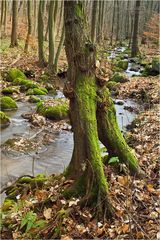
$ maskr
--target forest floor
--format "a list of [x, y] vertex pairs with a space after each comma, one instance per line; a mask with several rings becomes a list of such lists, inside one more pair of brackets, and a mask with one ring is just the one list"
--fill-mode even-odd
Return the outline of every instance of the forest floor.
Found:
[[[139, 164], [146, 174], [141, 180], [134, 177], [123, 173], [111, 166], [105, 167], [106, 176], [109, 182], [110, 189], [109, 194], [115, 210], [115, 218], [111, 221], [106, 221], [96, 220], [94, 215], [95, 209], [84, 207], [82, 208], [78, 205], [80, 198], [68, 199], [63, 196], [63, 191], [71, 185], [73, 181], [68, 181], [61, 175], [57, 176], [53, 175], [49, 177], [41, 176], [42, 183], [28, 189], [28, 184], [23, 184], [23, 188], [27, 190], [21, 196], [17, 198], [17, 202], [10, 211], [6, 212], [2, 215], [2, 239], [55, 239], [57, 238], [65, 240], [78, 239], [93, 239], [97, 238], [104, 239], [160, 239], [159, 225], [160, 207], [158, 203], [160, 194], [159, 181], [159, 167], [158, 163], [159, 149], [159, 125], [158, 118], [159, 113], [158, 109], [159, 99], [158, 94], [159, 84], [159, 80], [158, 76], [152, 77], [143, 77], [142, 76], [129, 78], [129, 81], [120, 85], [118, 96], [119, 99], [133, 99], [137, 101], [142, 105], [144, 110], [138, 114], [137, 118], [133, 122], [128, 128], [126, 138], [129, 144], [134, 150], [139, 160]], [[42, 69], [37, 66], [37, 60], [36, 55], [24, 54], [21, 49], [7, 49], [3, 52], [1, 60], [3, 63], [1, 70], [5, 70], [11, 67], [34, 70], [36, 82], [46, 69]], [[66, 70], [66, 65], [65, 58], [62, 56], [60, 68]], [[13, 187], [19, 187], [20, 183], [16, 182]], [[55, 82], [55, 77], [51, 76], [51, 81]]]

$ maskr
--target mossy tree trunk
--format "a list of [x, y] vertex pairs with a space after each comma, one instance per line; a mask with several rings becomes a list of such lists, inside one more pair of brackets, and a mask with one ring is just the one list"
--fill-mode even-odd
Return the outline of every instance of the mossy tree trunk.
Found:
[[11, 43], [10, 47], [13, 47], [18, 46], [17, 37], [17, 28], [18, 18], [17, 14], [18, 6], [18, 2], [17, 0], [13, 0], [12, 7], [12, 26], [11, 39]]
[[116, 117], [116, 113], [113, 101], [111, 97], [110, 96], [109, 90], [104, 86], [99, 88], [97, 92], [98, 101], [97, 112], [97, 119], [99, 138], [100, 140], [106, 147], [110, 157], [118, 157], [121, 163], [123, 163], [127, 166], [130, 171], [132, 175], [140, 175], [142, 172], [140, 168], [139, 167], [138, 161], [135, 155], [127, 144], [119, 128]]
[[68, 79], [69, 83], [65, 86], [64, 91], [65, 95], [69, 97], [70, 101], [70, 114], [74, 136], [74, 148], [71, 162], [67, 171], [68, 177], [75, 179], [77, 184], [82, 178], [83, 182], [83, 186], [80, 188], [84, 188], [83, 195], [84, 193], [84, 199], [89, 200], [94, 198], [94, 202], [98, 203], [99, 208], [98, 209], [102, 214], [111, 216], [113, 212], [108, 195], [108, 184], [104, 172], [101, 156], [98, 135], [96, 115], [97, 104], [96, 101], [97, 97], [96, 92], [97, 89], [95, 76], [94, 72], [95, 68], [95, 48], [91, 43], [87, 35], [86, 21], [82, 2], [70, 1], [65, 1], [64, 4], [65, 30], [65, 48], [69, 67], [68, 70]]
[[31, 37], [32, 31], [32, 2], [33, 1], [29, 0], [27, 2], [27, 8], [28, 22], [28, 31], [26, 39], [24, 51], [27, 52], [28, 52], [29, 45]]

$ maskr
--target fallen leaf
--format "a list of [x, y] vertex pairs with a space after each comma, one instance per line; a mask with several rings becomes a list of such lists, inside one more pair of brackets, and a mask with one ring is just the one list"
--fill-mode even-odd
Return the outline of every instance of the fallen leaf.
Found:
[[49, 209], [45, 208], [43, 214], [46, 219], [47, 220], [51, 219], [52, 215], [51, 217], [52, 209], [51, 208], [47, 208]]

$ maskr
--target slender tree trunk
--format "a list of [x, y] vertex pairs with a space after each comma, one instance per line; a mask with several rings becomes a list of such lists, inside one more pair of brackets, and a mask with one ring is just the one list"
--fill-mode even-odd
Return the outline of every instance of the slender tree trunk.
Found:
[[96, 33], [97, 19], [98, 5], [98, 1], [96, 0], [94, 2], [93, 0], [92, 10], [92, 14], [91, 29], [91, 39], [94, 44], [96, 40]]
[[7, 17], [7, 0], [5, 0], [4, 3], [5, 7], [4, 5], [5, 10], [4, 8], [5, 11], [4, 12], [4, 18], [3, 22], [4, 30], [4, 34], [6, 31]]
[[129, 38], [129, 5], [130, 7], [129, 3], [130, 5], [130, 0], [128, 0], [127, 4], [127, 8], [125, 22], [125, 39], [128, 40]]
[[119, 39], [119, 33], [120, 19], [120, 14], [119, 10], [120, 12], [119, 4], [119, 0], [117, 0], [117, 23], [116, 36], [116, 43]]
[[[67, 95], [70, 91], [68, 93], [67, 86], [64, 90], [64, 92], [70, 99], [70, 111], [71, 119], [74, 135], [74, 149], [72, 159], [68, 171], [69, 175], [76, 178], [76, 186], [73, 193], [78, 192], [79, 194], [84, 195], [84, 200], [94, 199], [94, 201], [98, 202], [98, 213], [105, 215], [111, 216], [113, 212], [108, 195], [108, 184], [104, 173], [102, 159], [101, 161], [100, 149], [98, 140], [98, 136], [96, 116], [96, 81], [94, 73], [95, 59], [95, 49], [94, 45], [88, 43], [88, 38], [85, 31], [86, 25], [83, 6], [83, 2], [69, 1], [65, 1], [64, 4], [65, 28], [65, 45], [67, 58], [69, 66], [68, 71], [68, 80], [70, 84], [70, 90], [73, 90], [72, 95]], [[78, 183], [81, 183], [78, 189]]]
[[40, 0], [39, 3], [38, 19], [38, 48], [39, 62], [40, 66], [44, 67], [46, 64], [45, 58], [44, 56], [44, 52], [43, 47], [44, 49], [43, 40], [44, 40], [43, 33], [44, 27], [43, 18], [44, 2], [43, 0]]
[[60, 10], [60, 14], [58, 26], [57, 31], [57, 36], [59, 36], [60, 28], [61, 28], [61, 24], [63, 16], [63, 12], [64, 6], [63, 8], [64, 2], [63, 0], [61, 2]]
[[139, 50], [138, 49], [138, 31], [139, 17], [140, 1], [141, 0], [136, 0], [135, 10], [134, 21], [133, 34], [132, 43], [131, 56], [134, 57], [137, 55]]
[[111, 37], [110, 45], [111, 44], [112, 46], [113, 40], [114, 28], [115, 14], [115, 0], [113, 0], [114, 2], [113, 6], [113, 10], [112, 23]]
[[37, 0], [34, 0], [34, 25], [33, 34], [36, 38], [37, 32]]
[[13, 0], [12, 7], [12, 26], [11, 39], [11, 43], [10, 47], [13, 47], [18, 46], [17, 37], [17, 28], [18, 20], [17, 11], [17, 7], [18, 3], [17, 0]]
[[53, 15], [55, 3], [55, 1], [50, 1], [49, 10], [48, 24], [49, 36], [49, 56], [48, 61], [50, 70], [53, 70], [53, 64], [55, 53], [55, 49], [54, 38], [53, 33], [54, 35], [54, 19]]
[[4, 8], [4, 1], [2, 0], [1, 3], [1, 20], [0, 24], [2, 27], [3, 22]]
[[64, 43], [64, 39], [65, 35], [64, 26], [63, 27], [60, 40], [57, 51], [55, 58], [54, 65], [54, 73], [57, 73], [58, 67], [58, 62], [61, 51]]
[[25, 48], [24, 51], [27, 52], [28, 52], [29, 44], [32, 32], [32, 8], [31, 4], [32, 4], [31, 0], [28, 0], [27, 3], [27, 8], [28, 22], [28, 31], [26, 40], [25, 44]]

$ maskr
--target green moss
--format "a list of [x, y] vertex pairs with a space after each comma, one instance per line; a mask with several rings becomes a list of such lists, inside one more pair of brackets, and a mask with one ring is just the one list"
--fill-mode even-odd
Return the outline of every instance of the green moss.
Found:
[[111, 91], [114, 90], [112, 91], [117, 90], [117, 88], [121, 85], [119, 83], [111, 81], [108, 81], [106, 85], [109, 90]]
[[160, 58], [156, 57], [152, 59], [152, 67], [153, 71], [158, 72], [156, 73], [160, 73]]
[[31, 88], [35, 88], [39, 86], [36, 82], [29, 80], [20, 78], [16, 78], [13, 82], [14, 84], [23, 86], [23, 84], [26, 88], [27, 89]]
[[6, 127], [10, 124], [10, 119], [9, 118], [4, 112], [0, 111], [0, 126], [1, 128]]
[[14, 206], [15, 202], [14, 200], [6, 198], [2, 206], [2, 211], [4, 212], [8, 211]]
[[2, 92], [4, 95], [13, 94], [15, 91], [17, 94], [18, 90], [18, 89], [14, 87], [7, 87], [3, 89]]
[[27, 93], [25, 94], [30, 95], [46, 95], [47, 93], [38, 88], [34, 88], [32, 89], [28, 89]]
[[128, 81], [124, 75], [119, 73], [114, 73], [109, 80], [109, 81], [118, 82], [116, 83], [120, 82], [118, 83], [123, 83], [127, 81]]
[[14, 68], [13, 68], [8, 71], [7, 80], [9, 81], [13, 81], [17, 78], [27, 79], [26, 78], [26, 77], [24, 73], [18, 69]]
[[37, 112], [48, 118], [52, 120], [59, 120], [64, 119], [68, 117], [68, 113], [69, 109], [68, 104], [66, 102], [62, 102], [58, 100], [55, 103], [54, 101], [54, 106], [45, 106], [45, 103], [41, 102], [37, 104]]
[[119, 61], [118, 61], [116, 65], [117, 67], [122, 69], [125, 70], [128, 68], [128, 61], [126, 60], [121, 60]]
[[26, 176], [22, 177], [20, 177], [17, 181], [17, 183], [22, 183], [20, 184], [27, 183], [31, 183], [31, 182], [33, 178]]
[[11, 97], [5, 96], [3, 97], [1, 97], [0, 100], [0, 106], [2, 110], [8, 110], [17, 109], [18, 108], [16, 103]]
[[31, 103], [37, 103], [41, 101], [41, 99], [33, 95], [31, 95], [28, 101]]

